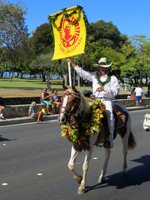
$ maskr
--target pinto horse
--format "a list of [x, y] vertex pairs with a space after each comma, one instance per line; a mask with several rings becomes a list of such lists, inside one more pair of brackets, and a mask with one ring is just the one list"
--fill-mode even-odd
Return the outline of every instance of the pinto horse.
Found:
[[[68, 163], [68, 167], [74, 178], [79, 183], [79, 187], [77, 193], [80, 194], [84, 194], [86, 191], [86, 179], [90, 161], [94, 145], [98, 145], [100, 144], [104, 147], [105, 151], [105, 158], [102, 170], [98, 179], [98, 183], [102, 183], [105, 181], [105, 177], [110, 156], [111, 152], [111, 148], [108, 144], [108, 130], [107, 123], [103, 123], [105, 124], [100, 128], [99, 134], [95, 134], [91, 136], [82, 136], [81, 139], [80, 145], [75, 144], [73, 143], [71, 150], [71, 155], [70, 159]], [[81, 136], [83, 131], [82, 127], [83, 120], [89, 118], [88, 114], [90, 109], [90, 103], [85, 99], [84, 95], [73, 86], [68, 89], [65, 85], [65, 90], [64, 94], [62, 98], [62, 105], [60, 109], [59, 119], [60, 125], [68, 124], [72, 127], [76, 127], [81, 128]], [[133, 149], [137, 146], [133, 135], [131, 131], [131, 119], [129, 114], [126, 108], [124, 107], [117, 106], [116, 112], [116, 122], [115, 129], [116, 135], [120, 135], [122, 141], [123, 151], [123, 167], [122, 174], [126, 174], [127, 166], [127, 154], [129, 149]], [[83, 149], [85, 153], [85, 157], [84, 162], [82, 168], [83, 172], [82, 176], [77, 173], [74, 168], [75, 166], [76, 159], [79, 153]], [[106, 117], [103, 118], [106, 119]]]

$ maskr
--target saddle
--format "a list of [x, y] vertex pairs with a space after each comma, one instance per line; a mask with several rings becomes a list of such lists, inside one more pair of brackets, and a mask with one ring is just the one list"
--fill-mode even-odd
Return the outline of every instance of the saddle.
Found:
[[[113, 108], [113, 112], [115, 120], [114, 137], [113, 139], [115, 139], [118, 133], [122, 138], [124, 136], [126, 132], [126, 127], [128, 126], [126, 126], [128, 119], [128, 115], [127, 110], [123, 108], [124, 107], [118, 104], [114, 104]], [[108, 148], [110, 147], [110, 143], [108, 137], [110, 133], [109, 132], [108, 124], [106, 114], [105, 116], [102, 122], [103, 122], [103, 127], [102, 127], [97, 139], [96, 143], [94, 144], [96, 145], [103, 144], [104, 147]]]

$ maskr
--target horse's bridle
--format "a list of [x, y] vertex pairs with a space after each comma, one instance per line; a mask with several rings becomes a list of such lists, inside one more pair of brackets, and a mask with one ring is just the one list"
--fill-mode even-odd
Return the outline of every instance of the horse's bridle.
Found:
[[66, 117], [67, 119], [71, 116], [76, 113], [79, 107], [79, 104], [81, 99], [79, 93], [76, 93], [66, 92], [64, 95], [63, 99], [67, 96], [70, 100], [72, 96], [72, 99], [74, 98], [73, 102], [72, 100], [73, 105], [71, 108], [72, 109], [67, 110], [67, 104], [64, 106], [63, 107], [63, 103], [60, 109], [60, 114], [63, 113]]

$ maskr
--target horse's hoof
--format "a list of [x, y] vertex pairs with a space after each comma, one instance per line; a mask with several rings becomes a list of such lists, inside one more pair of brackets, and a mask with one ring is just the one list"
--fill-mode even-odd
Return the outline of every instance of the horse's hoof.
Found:
[[80, 189], [79, 187], [77, 194], [81, 195], [84, 194], [85, 194], [85, 189]]

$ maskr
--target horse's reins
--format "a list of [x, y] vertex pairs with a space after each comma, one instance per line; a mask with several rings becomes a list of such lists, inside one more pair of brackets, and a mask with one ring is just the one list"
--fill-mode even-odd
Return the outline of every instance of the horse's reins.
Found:
[[66, 106], [62, 106], [60, 110], [60, 113], [65, 113], [63, 114], [67, 113], [67, 117], [69, 118], [72, 114], [74, 114], [75, 111], [77, 111], [78, 105], [80, 102], [80, 95], [75, 93], [71, 93], [67, 92], [67, 95], [69, 99], [69, 95], [73, 95], [73, 96], [77, 97], [75, 103], [74, 101], [74, 106], [72, 107], [70, 111], [66, 111]]

